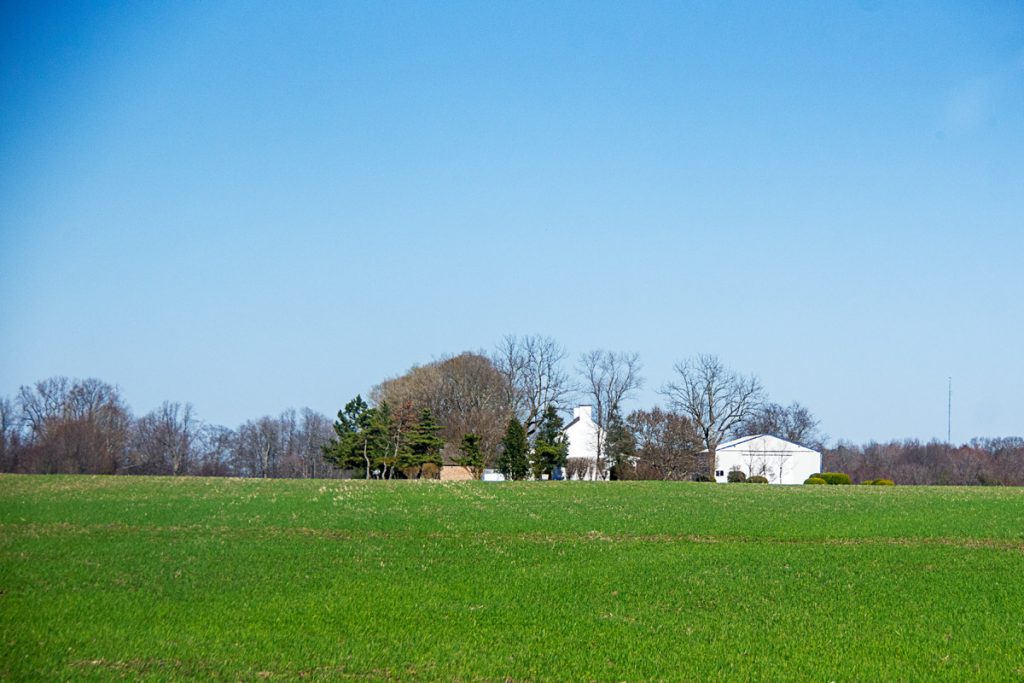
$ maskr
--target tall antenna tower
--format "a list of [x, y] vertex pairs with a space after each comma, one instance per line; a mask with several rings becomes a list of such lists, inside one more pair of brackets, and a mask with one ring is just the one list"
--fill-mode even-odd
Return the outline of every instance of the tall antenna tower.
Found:
[[947, 414], [947, 443], [951, 444], [951, 376], [948, 379], [948, 391]]

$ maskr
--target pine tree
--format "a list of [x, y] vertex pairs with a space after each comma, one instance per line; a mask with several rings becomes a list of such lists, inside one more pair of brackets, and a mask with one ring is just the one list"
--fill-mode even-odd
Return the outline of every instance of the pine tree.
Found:
[[484, 455], [481, 448], [481, 438], [478, 434], [472, 433], [468, 433], [464, 436], [460, 446], [461, 455], [456, 462], [460, 465], [469, 469], [477, 480], [482, 478], [485, 463], [484, 459]]
[[568, 448], [568, 441], [563, 432], [564, 424], [555, 407], [548, 404], [543, 414], [535, 439], [533, 465], [535, 477], [539, 479], [543, 474], [547, 474], [550, 479], [556, 468], [564, 468], [567, 462]]
[[339, 411], [334, 426], [336, 437], [322, 447], [324, 459], [339, 469], [360, 471], [368, 480], [372, 475], [387, 479], [392, 475], [397, 457], [405, 452], [402, 443], [397, 439], [396, 424], [389, 406], [385, 401], [371, 409], [359, 395], [347, 403], [343, 410]]
[[371, 410], [361, 396], [357, 395], [354, 399], [348, 402], [342, 410], [338, 412], [334, 427], [336, 437], [322, 447], [323, 459], [339, 469], [354, 469], [364, 473], [365, 478], [369, 479], [372, 461], [370, 457], [370, 443], [371, 435], [368, 429], [372, 417]]
[[636, 448], [634, 437], [622, 419], [617, 406], [613, 406], [609, 416], [605, 439], [605, 452], [607, 459], [611, 466], [609, 474], [611, 480], [621, 479], [631, 467]]
[[501, 443], [502, 448], [498, 461], [498, 468], [507, 479], [518, 480], [525, 479], [530, 470], [530, 464], [528, 456], [529, 446], [525, 429], [514, 416], [509, 422], [505, 435]]
[[442, 466], [441, 450], [445, 443], [438, 435], [442, 427], [437, 424], [430, 410], [425, 408], [421, 412], [417, 422], [408, 433], [406, 439], [406, 449], [401, 457], [400, 466], [407, 476], [418, 478], [423, 475], [424, 465], [433, 464], [438, 468]]
[[382, 479], [392, 479], [398, 462], [404, 452], [405, 445], [403, 435], [397, 426], [390, 407], [386, 401], [382, 401], [376, 408], [371, 409], [369, 423], [367, 429], [370, 433], [371, 457], [376, 471]]

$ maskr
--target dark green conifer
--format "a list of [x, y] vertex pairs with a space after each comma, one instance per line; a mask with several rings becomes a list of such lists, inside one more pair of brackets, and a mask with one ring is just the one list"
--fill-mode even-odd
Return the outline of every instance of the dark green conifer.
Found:
[[526, 432], [519, 420], [514, 417], [509, 421], [505, 435], [501, 443], [501, 452], [498, 459], [498, 468], [507, 479], [516, 480], [521, 480], [526, 478], [530, 471], [530, 464], [528, 455], [529, 447]]

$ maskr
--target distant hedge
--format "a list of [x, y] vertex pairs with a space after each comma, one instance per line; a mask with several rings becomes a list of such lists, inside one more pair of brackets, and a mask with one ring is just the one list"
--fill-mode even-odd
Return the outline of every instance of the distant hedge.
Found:
[[728, 473], [727, 480], [730, 483], [741, 483], [745, 481], [746, 477], [745, 473], [739, 470], [732, 470]]
[[826, 472], [816, 475], [830, 485], [851, 485], [852, 483], [851, 478], [846, 473], [830, 472]]
[[745, 483], [758, 484], [765, 484], [769, 483], [767, 478], [760, 476], [755, 475], [747, 478]]
[[894, 486], [895, 485], [892, 480], [884, 479], [878, 479], [876, 480], [866, 480], [860, 483], [863, 485], [890, 486]]
[[827, 485], [828, 483], [826, 480], [816, 476], [813, 476], [802, 482], [806, 485]]

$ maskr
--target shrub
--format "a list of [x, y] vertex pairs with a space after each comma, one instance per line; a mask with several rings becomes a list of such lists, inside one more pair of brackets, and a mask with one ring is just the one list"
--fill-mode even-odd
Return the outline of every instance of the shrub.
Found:
[[706, 474], [695, 474], [693, 477], [693, 481], [698, 482], [712, 483], [716, 483], [716, 479]]
[[861, 482], [861, 485], [873, 485], [875, 484], [875, 480], [865, 480]]
[[850, 477], [844, 473], [830, 472], [820, 473], [819, 478], [824, 479], [828, 485], [848, 485], [852, 484]]
[[806, 485], [827, 485], [827, 482], [823, 479], [817, 476], [813, 476], [806, 479], [803, 483]]
[[892, 480], [884, 479], [878, 479], [873, 481], [873, 485], [882, 486], [893, 486], [895, 485]]
[[765, 484], [769, 483], [767, 478], [763, 476], [756, 475], [746, 479], [746, 483], [757, 484]]
[[727, 480], [730, 483], [741, 483], [745, 481], [746, 477], [745, 473], [740, 470], [732, 470], [728, 473]]

